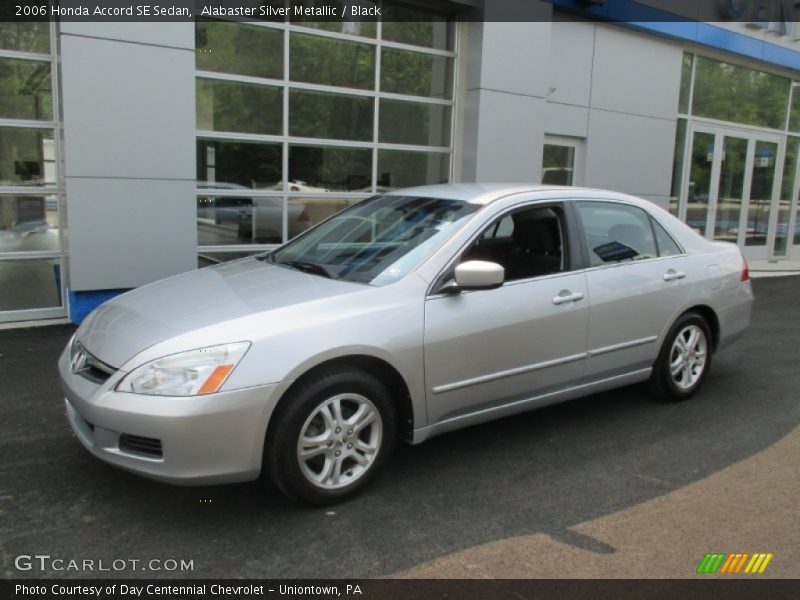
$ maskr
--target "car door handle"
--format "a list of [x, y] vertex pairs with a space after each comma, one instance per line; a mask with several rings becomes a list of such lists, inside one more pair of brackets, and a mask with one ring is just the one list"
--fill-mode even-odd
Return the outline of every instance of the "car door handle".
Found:
[[558, 305], [570, 302], [576, 302], [582, 300], [584, 297], [583, 293], [578, 292], [574, 293], [567, 290], [563, 290], [560, 294], [552, 299], [553, 304]]
[[685, 278], [686, 274], [685, 272], [676, 271], [670, 268], [663, 276], [663, 281], [670, 281]]

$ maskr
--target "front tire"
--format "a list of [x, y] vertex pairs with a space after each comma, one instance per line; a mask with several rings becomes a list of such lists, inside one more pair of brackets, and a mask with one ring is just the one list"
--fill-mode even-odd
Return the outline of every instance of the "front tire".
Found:
[[682, 314], [673, 325], [665, 339], [653, 369], [650, 381], [650, 390], [659, 401], [676, 402], [686, 400], [696, 393], [703, 383], [711, 365], [712, 353], [712, 339], [710, 327], [705, 319], [698, 313], [692, 311]]
[[273, 416], [265, 442], [264, 463], [274, 484], [287, 495], [318, 505], [326, 505], [343, 501], [360, 493], [381, 470], [395, 442], [396, 413], [392, 397], [383, 384], [374, 376], [358, 369], [348, 367], [341, 369], [323, 371], [302, 382], [284, 398]]

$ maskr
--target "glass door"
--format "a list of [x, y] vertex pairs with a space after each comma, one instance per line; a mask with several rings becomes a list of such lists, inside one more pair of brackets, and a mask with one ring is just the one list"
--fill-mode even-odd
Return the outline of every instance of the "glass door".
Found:
[[55, 26], [47, 21], [32, 23], [0, 23], [0, 323], [62, 317], [66, 316], [64, 259], [62, 230], [63, 190], [59, 169], [60, 130], [56, 71], [57, 67]]
[[786, 144], [783, 172], [780, 194], [776, 211], [774, 233], [771, 258], [776, 259], [788, 258], [789, 249], [793, 243], [797, 243], [797, 228], [798, 224], [794, 218], [797, 207], [798, 189], [800, 182], [797, 177], [800, 158], [800, 138], [793, 136], [788, 136]]
[[739, 243], [740, 225], [744, 195], [744, 187], [747, 169], [748, 147], [749, 141], [745, 138], [724, 135], [722, 141], [722, 150], [719, 158], [720, 164], [719, 174], [714, 211], [714, 220], [713, 239]]
[[707, 222], [709, 214], [709, 207], [712, 197], [712, 193], [715, 187], [713, 183], [718, 174], [715, 170], [716, 144], [715, 133], [706, 131], [693, 131], [691, 150], [688, 155], [689, 166], [688, 167], [689, 177], [684, 178], [684, 196], [686, 200], [682, 217], [687, 224], [700, 234], [707, 237]]
[[[705, 238], [727, 241], [743, 246], [748, 258], [767, 258], [772, 256], [775, 248], [785, 247], [788, 228], [789, 208], [781, 205], [781, 182], [778, 177], [781, 139], [767, 133], [744, 131], [696, 123], [691, 128], [691, 144], [684, 170], [689, 176], [684, 179], [682, 219]], [[782, 220], [781, 212], [787, 213]]]
[[755, 152], [751, 174], [751, 182], [745, 230], [745, 247], [766, 247], [771, 234], [770, 227], [770, 219], [772, 211], [773, 198], [777, 200], [777, 196], [775, 188], [778, 147], [778, 143], [764, 140], [757, 140], [755, 144]]

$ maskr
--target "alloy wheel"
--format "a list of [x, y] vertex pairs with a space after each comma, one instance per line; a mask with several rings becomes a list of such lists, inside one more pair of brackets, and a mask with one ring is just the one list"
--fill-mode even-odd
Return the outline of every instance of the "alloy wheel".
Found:
[[374, 463], [380, 449], [383, 433], [382, 419], [375, 405], [367, 398], [359, 394], [347, 393], [336, 395], [325, 400], [314, 409], [304, 423], [297, 444], [297, 456], [302, 474], [314, 486], [330, 490], [342, 489], [358, 481]]
[[702, 328], [694, 324], [682, 328], [675, 338], [670, 353], [669, 368], [672, 381], [679, 389], [684, 391], [692, 388], [701, 378], [706, 366], [708, 347], [706, 336]]

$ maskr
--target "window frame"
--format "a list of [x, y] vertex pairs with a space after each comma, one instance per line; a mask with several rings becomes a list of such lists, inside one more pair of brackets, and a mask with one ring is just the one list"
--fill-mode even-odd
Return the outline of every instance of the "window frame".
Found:
[[41, 130], [52, 133], [53, 147], [53, 161], [43, 159], [43, 168], [52, 161], [55, 176], [53, 181], [44, 181], [35, 185], [27, 185], [21, 182], [12, 182], [0, 186], [0, 198], [36, 197], [52, 198], [56, 200], [56, 212], [59, 225], [57, 249], [47, 250], [10, 250], [0, 252], [0, 262], [15, 263], [42, 261], [52, 261], [59, 267], [60, 283], [58, 291], [59, 305], [31, 308], [0, 309], [0, 323], [29, 320], [62, 318], [67, 315], [68, 305], [67, 290], [69, 283], [69, 275], [66, 262], [66, 231], [64, 197], [64, 182], [62, 168], [62, 130], [59, 87], [60, 67], [56, 26], [53, 22], [47, 24], [48, 52], [41, 52], [0, 48], [0, 57], [49, 64], [50, 68], [49, 74], [51, 90], [51, 118], [37, 120], [6, 118], [0, 118], [0, 127]]
[[[520, 211], [537, 208], [554, 208], [561, 213], [562, 249], [566, 269], [562, 271], [510, 281], [505, 280], [501, 286], [491, 289], [501, 289], [506, 286], [523, 284], [556, 277], [572, 274], [583, 269], [580, 237], [575, 234], [579, 225], [575, 209], [571, 200], [566, 198], [544, 198], [532, 200], [525, 200], [506, 207], [492, 214], [478, 227], [446, 262], [444, 266], [433, 279], [426, 294], [426, 299], [443, 295], [442, 291], [453, 278], [455, 269], [464, 254], [489, 228], [498, 226], [505, 217]], [[470, 293], [483, 292], [489, 290], [462, 290], [461, 293]], [[480, 210], [473, 218], [478, 219], [481, 215]]]
[[[653, 237], [656, 247], [658, 258], [668, 258], [680, 256], [684, 256], [686, 252], [683, 246], [679, 243], [668, 229], [649, 212], [645, 211], [648, 215], [651, 229], [653, 233]], [[662, 255], [657, 233], [656, 226], [660, 227], [679, 251], [678, 254]]]
[[[383, 38], [381, 21], [377, 23], [374, 37], [319, 29], [288, 21], [262, 22], [248, 22], [247, 26], [260, 27], [280, 31], [283, 36], [283, 73], [281, 78], [266, 78], [200, 70], [195, 63], [195, 79], [223, 80], [229, 82], [270, 86], [281, 89], [283, 97], [281, 134], [256, 134], [196, 129], [195, 140], [275, 143], [283, 145], [281, 189], [269, 190], [225, 190], [196, 186], [195, 198], [209, 197], [246, 196], [251, 198], [276, 197], [283, 201], [283, 234], [281, 244], [246, 243], [213, 245], [197, 243], [197, 255], [250, 252], [255, 253], [275, 248], [289, 240], [288, 212], [290, 201], [295, 198], [314, 200], [323, 199], [364, 200], [378, 193], [384, 193], [379, 170], [379, 155], [382, 150], [411, 152], [447, 158], [446, 180], [452, 181], [455, 173], [457, 94], [459, 88], [460, 20], [457, 13], [450, 14], [453, 24], [453, 47], [447, 50], [392, 41]], [[293, 34], [317, 36], [328, 39], [361, 43], [375, 49], [374, 77], [375, 81], [371, 90], [295, 81], [290, 78], [291, 38]], [[329, 93], [373, 100], [373, 123], [371, 139], [364, 141], [292, 136], [289, 130], [289, 90]], [[294, 192], [290, 190], [289, 156], [290, 146], [319, 146], [370, 150], [372, 155], [369, 191]], [[381, 55], [384, 48], [446, 58], [452, 65], [450, 76], [451, 98], [424, 97], [408, 94], [384, 92], [381, 88]], [[450, 114], [448, 137], [450, 142], [445, 146], [430, 146], [381, 142], [379, 137], [380, 100], [395, 100], [427, 105], [441, 105], [449, 108]], [[220, 22], [229, 21], [225, 19], [213, 19]]]
[[[566, 147], [573, 149], [572, 182], [568, 185], [575, 186], [581, 186], [584, 182], [585, 160], [585, 138], [574, 137], [546, 134], [543, 141], [542, 148], [542, 165], [539, 175], [540, 183], [543, 174], [544, 166], [544, 152], [546, 146]], [[552, 184], [542, 184], [545, 185], [554, 185]]]
[[[655, 261], [672, 259], [686, 255], [685, 248], [675, 240], [675, 238], [664, 225], [657, 221], [681, 251], [678, 255], [661, 256], [654, 227], [652, 221], [655, 217], [647, 209], [630, 202], [611, 198], [598, 198], [576, 197], [571, 200], [577, 225], [580, 229], [579, 241], [581, 248], [581, 254], [583, 265], [582, 270], [588, 271], [649, 263]], [[656, 250], [656, 256], [637, 260], [633, 260], [609, 262], [598, 265], [592, 264], [589, 246], [586, 237], [586, 231], [583, 219], [577, 206], [578, 202], [612, 204], [632, 208], [642, 211], [646, 217]]]

